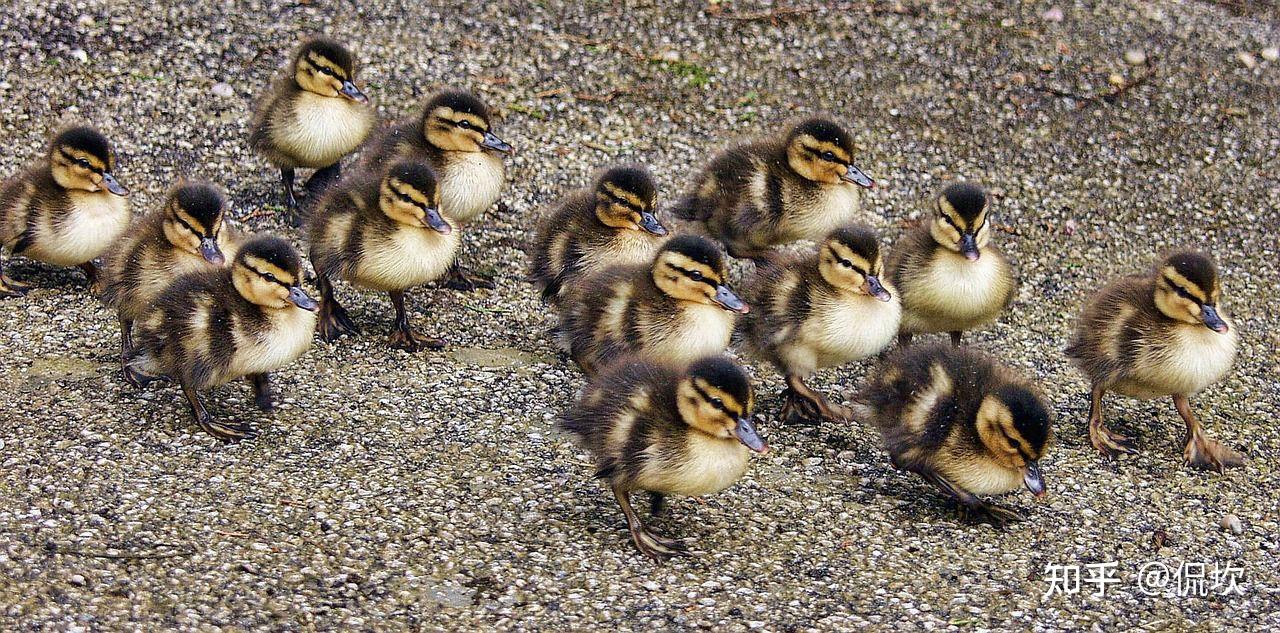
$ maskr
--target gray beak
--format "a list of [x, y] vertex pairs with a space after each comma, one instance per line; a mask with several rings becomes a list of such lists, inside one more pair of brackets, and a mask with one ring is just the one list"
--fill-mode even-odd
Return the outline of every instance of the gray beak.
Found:
[[1229, 326], [1220, 316], [1214, 306], [1206, 304], [1201, 304], [1201, 317], [1204, 324], [1211, 329], [1219, 333], [1225, 333], [1229, 330]]
[[1039, 465], [1037, 461], [1031, 461], [1027, 463], [1024, 475], [1024, 484], [1029, 491], [1033, 493], [1036, 497], [1042, 497], [1047, 493], [1046, 486]]
[[848, 182], [853, 183], [865, 188], [874, 188], [874, 181], [856, 166], [852, 164], [847, 164], [845, 173], [841, 175], [841, 179]]
[[877, 276], [869, 275], [865, 278], [866, 282], [866, 290], [868, 294], [883, 302], [887, 302], [892, 299], [892, 295], [881, 283]]
[[640, 228], [652, 234], [659, 236], [664, 236], [669, 232], [657, 219], [652, 213], [645, 212], [641, 214], [641, 220], [639, 224]]
[[342, 86], [339, 92], [340, 95], [359, 103], [368, 103], [368, 98], [352, 81], [345, 81]]
[[453, 228], [443, 217], [440, 213], [437, 207], [426, 207], [423, 221], [427, 228], [430, 228], [444, 235], [448, 235], [452, 232]]
[[288, 300], [299, 308], [313, 312], [318, 310], [319, 306], [317, 302], [306, 294], [306, 292], [299, 286], [293, 286], [289, 288]]
[[744, 314], [749, 312], [749, 306], [744, 302], [724, 284], [716, 286], [716, 294], [713, 300], [715, 303], [728, 310]]
[[980, 257], [980, 251], [976, 241], [976, 237], [970, 233], [962, 233], [960, 241], [960, 252], [970, 261], [977, 261]]
[[737, 424], [734, 431], [735, 437], [744, 445], [753, 451], [764, 454], [768, 451], [768, 445], [758, 434], [748, 417], [742, 417], [737, 419]]
[[481, 144], [482, 147], [505, 153], [511, 152], [513, 148], [508, 144], [500, 139], [495, 135], [490, 132], [485, 132], [483, 140]]
[[204, 259], [211, 264], [222, 266], [225, 262], [225, 258], [223, 254], [220, 250], [214, 238], [206, 237], [201, 240], [199, 246], [199, 252]]
[[124, 186], [118, 182], [114, 176], [108, 172], [102, 172], [102, 183], [110, 193], [121, 196], [126, 196], [129, 194], [129, 190]]

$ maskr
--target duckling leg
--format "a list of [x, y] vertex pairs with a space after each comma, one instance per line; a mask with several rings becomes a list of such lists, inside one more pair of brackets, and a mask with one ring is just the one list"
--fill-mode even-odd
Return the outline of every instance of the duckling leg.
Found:
[[322, 296], [317, 328], [322, 339], [327, 342], [331, 342], [346, 334], [358, 334], [358, 329], [346, 310], [335, 298], [332, 285], [327, 276], [322, 273], [317, 275], [317, 284]]
[[960, 503], [962, 517], [966, 519], [987, 520], [997, 524], [1002, 524], [1013, 521], [1019, 521], [1024, 518], [1019, 512], [999, 505], [986, 502], [971, 493], [956, 486], [940, 474], [928, 468], [916, 468], [916, 472], [940, 490]]
[[839, 405], [833, 405], [821, 394], [808, 387], [800, 376], [788, 373], [786, 380], [788, 387], [783, 394], [786, 399], [781, 414], [783, 419], [789, 421], [793, 419], [803, 422], [816, 423], [822, 419], [826, 419], [835, 421], [852, 419], [853, 413], [850, 408]]
[[102, 287], [101, 275], [97, 266], [93, 261], [89, 261], [77, 265], [82, 270], [86, 276], [89, 289], [91, 294], [97, 295], [101, 293]]
[[281, 167], [281, 181], [284, 193], [284, 198], [286, 209], [286, 216], [292, 226], [296, 227], [301, 225], [301, 217], [299, 213], [299, 204], [296, 198], [294, 189], [295, 175], [295, 170], [291, 167]]
[[649, 493], [650, 497], [650, 517], [657, 517], [664, 513], [666, 506], [666, 497], [661, 493], [652, 491]]
[[611, 486], [615, 497], [626, 518], [629, 530], [634, 543], [641, 553], [655, 562], [659, 563], [674, 556], [690, 556], [687, 546], [680, 541], [662, 538], [655, 535], [644, 526], [630, 503], [629, 492], [616, 485]]
[[412, 331], [405, 306], [404, 291], [390, 291], [389, 294], [396, 312], [395, 323], [395, 330], [390, 338], [390, 345], [394, 348], [401, 349], [411, 352], [416, 352], [425, 349], [441, 349], [445, 346], [442, 340], [433, 338], [421, 337]]
[[254, 393], [256, 406], [262, 411], [267, 412], [275, 411], [274, 393], [271, 386], [269, 373], [260, 373], [258, 374], [250, 374], [247, 378], [252, 385]]
[[1091, 443], [1103, 456], [1113, 459], [1122, 453], [1137, 453], [1136, 448], [1131, 440], [1123, 436], [1108, 430], [1104, 425], [1102, 409], [1102, 399], [1105, 393], [1104, 387], [1094, 384], [1091, 395], [1091, 406], [1089, 422], [1089, 431]]
[[23, 296], [31, 289], [29, 285], [16, 281], [4, 274], [4, 265], [2, 253], [0, 256], [0, 298], [9, 298]]
[[1184, 450], [1185, 462], [1194, 467], [1224, 472], [1226, 468], [1243, 466], [1244, 460], [1243, 455], [1209, 438], [1204, 434], [1201, 423], [1192, 411], [1187, 395], [1174, 395], [1173, 399], [1177, 409], [1187, 426], [1186, 442]]
[[446, 274], [444, 286], [451, 289], [468, 292], [480, 289], [495, 289], [496, 285], [491, 279], [463, 267], [455, 261]]
[[229, 442], [256, 437], [256, 433], [249, 425], [240, 423], [225, 423], [214, 420], [204, 407], [196, 391], [190, 384], [183, 381], [180, 385], [191, 407], [193, 416], [198, 426], [203, 430], [217, 438]]
[[962, 336], [962, 332], [958, 331], [949, 332], [952, 346], [957, 347], [961, 346]]

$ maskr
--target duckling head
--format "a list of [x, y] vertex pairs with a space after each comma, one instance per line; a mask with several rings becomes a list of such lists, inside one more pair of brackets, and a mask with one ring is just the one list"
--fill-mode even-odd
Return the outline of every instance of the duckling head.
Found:
[[1172, 319], [1195, 324], [1202, 324], [1218, 333], [1226, 333], [1230, 327], [1219, 313], [1219, 303], [1221, 296], [1221, 288], [1216, 267], [1210, 256], [1191, 250], [1181, 250], [1172, 253], [1163, 260], [1157, 272], [1154, 300], [1160, 311]]
[[786, 150], [789, 165], [797, 174], [811, 181], [832, 184], [850, 182], [865, 188], [874, 188], [874, 181], [858, 168], [853, 162], [853, 149], [852, 140], [842, 127], [827, 118], [811, 118], [796, 124], [788, 133]]
[[105, 136], [93, 128], [86, 126], [76, 126], [64, 130], [57, 134], [50, 145], [49, 154], [51, 173], [58, 185], [64, 188], [94, 192], [105, 190], [115, 195], [128, 196], [128, 189], [118, 182], [112, 173], [115, 166], [115, 157]]
[[881, 301], [891, 301], [892, 295], [880, 282], [884, 265], [879, 242], [873, 229], [865, 225], [858, 224], [834, 230], [823, 242], [819, 256], [819, 270], [823, 278], [836, 288], [874, 297]]
[[652, 270], [653, 281], [662, 292], [676, 299], [704, 304], [717, 305], [727, 310], [740, 313], [749, 313], [749, 306], [732, 291], [726, 282], [728, 273], [724, 255], [711, 241], [699, 236], [686, 235], [676, 237], [666, 242], [655, 258]]
[[387, 172], [380, 185], [380, 207], [387, 216], [400, 224], [433, 230], [444, 235], [450, 234], [454, 228], [439, 212], [439, 191], [438, 182], [432, 169], [425, 163], [413, 160], [403, 160], [394, 164]]
[[424, 108], [421, 127], [426, 140], [429, 144], [446, 151], [480, 152], [486, 149], [506, 153], [513, 148], [491, 132], [491, 112], [487, 105], [469, 92], [449, 90], [438, 93], [428, 99]]
[[344, 98], [360, 103], [368, 103], [368, 98], [354, 83], [354, 63], [352, 55], [341, 43], [328, 38], [321, 37], [307, 40], [298, 50], [293, 61], [294, 79], [299, 88], [312, 93], [327, 97]]
[[237, 255], [232, 268], [232, 281], [239, 294], [252, 303], [272, 309], [283, 309], [292, 305], [310, 311], [317, 311], [320, 305], [301, 288], [302, 269], [300, 256], [286, 240], [271, 236], [263, 236], [252, 239], [243, 246]]
[[222, 227], [226, 206], [226, 200], [219, 188], [207, 182], [184, 182], [171, 191], [164, 207], [163, 232], [167, 240], [176, 247], [191, 254], [197, 254], [210, 263], [219, 266], [225, 263], [225, 258], [218, 245], [218, 237]]
[[595, 212], [600, 222], [607, 226], [627, 230], [643, 231], [659, 236], [665, 236], [669, 231], [655, 216], [656, 184], [648, 170], [638, 166], [621, 166], [608, 169], [596, 181], [594, 187], [596, 203]]
[[1038, 461], [1043, 455], [1051, 437], [1051, 414], [1039, 397], [1026, 387], [1010, 384], [998, 388], [984, 398], [977, 413], [976, 428], [980, 441], [993, 461], [1006, 469], [1022, 472], [1024, 485], [1036, 496], [1042, 496], [1047, 491]]
[[989, 197], [980, 185], [964, 182], [951, 184], [944, 188], [935, 201], [936, 213], [930, 227], [931, 234], [936, 242], [946, 248], [964, 255], [970, 262], [980, 259], [981, 248], [988, 244], [990, 236], [988, 217]]
[[724, 356], [711, 356], [692, 363], [676, 387], [677, 407], [682, 420], [694, 430], [717, 438], [736, 439], [751, 450], [762, 453], [767, 452], [768, 445], [758, 434], [752, 422], [753, 396], [748, 375], [740, 366]]

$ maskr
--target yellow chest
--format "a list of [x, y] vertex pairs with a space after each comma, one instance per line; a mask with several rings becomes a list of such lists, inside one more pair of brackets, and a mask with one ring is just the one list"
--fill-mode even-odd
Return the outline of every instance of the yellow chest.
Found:
[[238, 335], [237, 347], [228, 378], [274, 371], [290, 363], [302, 355], [310, 346], [316, 322], [316, 313], [289, 306], [288, 308], [269, 311], [270, 325], [262, 331]]
[[112, 244], [116, 242], [128, 227], [131, 216], [126, 198], [105, 192], [72, 191], [67, 193], [70, 204], [69, 215], [56, 225], [51, 220], [38, 226], [33, 243], [25, 254], [35, 259], [63, 266], [76, 265], [89, 261], [103, 254]]
[[682, 363], [691, 362], [705, 356], [722, 353], [729, 345], [736, 320], [736, 315], [717, 306], [689, 302], [681, 307], [681, 312], [675, 323], [664, 326], [662, 330], [653, 332], [646, 342], [644, 353], [655, 358]]
[[353, 280], [358, 285], [377, 290], [401, 290], [422, 284], [441, 277], [453, 262], [460, 242], [460, 231], [455, 230], [446, 236], [432, 230], [406, 226], [387, 237], [367, 244]]
[[651, 458], [642, 472], [639, 483], [642, 488], [665, 493], [692, 496], [700, 496], [718, 492], [730, 486], [744, 475], [749, 463], [749, 450], [735, 439], [716, 438], [697, 432], [691, 432], [687, 440], [686, 451], [678, 456], [664, 457], [658, 454], [656, 448], [650, 448]]
[[442, 213], [462, 223], [468, 223], [472, 221], [496, 202], [505, 180], [504, 166], [500, 158], [485, 152], [451, 152], [442, 169], [440, 191]]
[[833, 230], [857, 220], [860, 213], [860, 194], [854, 185], [842, 184], [823, 186], [812, 200], [792, 202], [790, 206], [796, 210], [787, 217], [783, 224], [780, 244], [798, 240], [821, 240]]
[[1233, 367], [1237, 345], [1237, 337], [1234, 326], [1226, 333], [1218, 333], [1200, 325], [1186, 324], [1175, 327], [1169, 339], [1145, 346], [1138, 355], [1129, 377], [1114, 387], [1119, 393], [1138, 398], [1152, 398], [1175, 394], [1192, 395], [1223, 379]]
[[895, 293], [891, 301], [883, 302], [872, 297], [863, 295], [828, 297], [813, 306], [814, 318], [805, 324], [805, 338], [815, 349], [818, 367], [833, 366], [864, 358], [878, 353], [889, 345], [897, 334], [901, 317], [901, 305]]
[[291, 155], [304, 167], [320, 168], [333, 164], [360, 145], [372, 129], [374, 118], [368, 107], [340, 97], [327, 97], [308, 92], [299, 94], [290, 117], [282, 123], [273, 127], [273, 140], [286, 152]]
[[913, 278], [909, 292], [904, 298], [903, 329], [914, 332], [962, 331], [983, 325], [996, 319], [1006, 303], [1013, 286], [1012, 274], [1006, 261], [997, 252], [985, 251], [978, 261], [969, 261], [961, 254], [940, 248], [924, 270], [907, 272]]

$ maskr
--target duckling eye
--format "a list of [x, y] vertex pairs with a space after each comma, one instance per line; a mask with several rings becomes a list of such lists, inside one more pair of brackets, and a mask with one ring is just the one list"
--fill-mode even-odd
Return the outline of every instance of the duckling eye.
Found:
[[830, 151], [824, 151], [820, 156], [823, 160], [831, 162], [835, 162], [836, 159], [834, 154]]
[[705, 278], [701, 272], [694, 270], [695, 271], [690, 271], [688, 276], [695, 281], [701, 281]]
[[1199, 303], [1192, 295], [1185, 290], [1179, 286], [1173, 285], [1174, 289], [1177, 294], [1181, 297], [1190, 301]]
[[76, 164], [84, 168], [90, 168], [90, 163], [86, 159], [82, 158], [76, 159]]
[[263, 273], [263, 278], [267, 281], [273, 283], [279, 283], [277, 278], [273, 274], [269, 273]]
[[717, 408], [722, 408], [724, 404], [721, 398], [715, 397], [710, 398], [710, 403]]
[[461, 120], [457, 122], [457, 125], [463, 129], [468, 129], [468, 130], [473, 128], [472, 124], [466, 120]]

